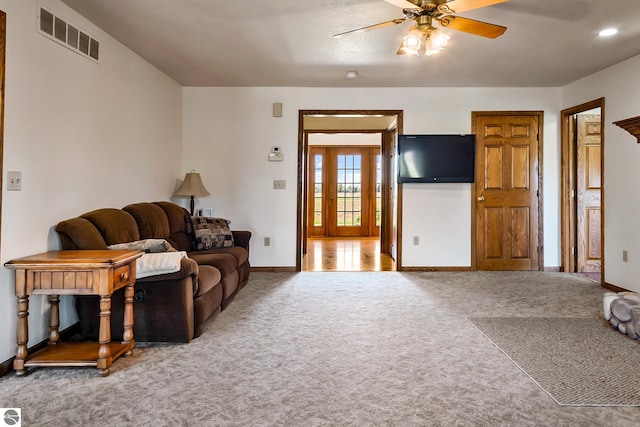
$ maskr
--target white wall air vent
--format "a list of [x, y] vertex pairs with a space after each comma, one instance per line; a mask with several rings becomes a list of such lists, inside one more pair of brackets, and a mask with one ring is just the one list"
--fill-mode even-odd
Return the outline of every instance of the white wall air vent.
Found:
[[86, 58], [99, 62], [99, 50], [100, 44], [97, 40], [81, 29], [55, 14], [49, 10], [39, 5], [37, 16], [37, 31], [46, 37], [62, 45]]

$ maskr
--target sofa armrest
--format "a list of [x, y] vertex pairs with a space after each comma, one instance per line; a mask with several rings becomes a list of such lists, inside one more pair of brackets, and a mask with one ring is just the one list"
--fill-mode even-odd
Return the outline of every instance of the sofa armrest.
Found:
[[[134, 332], [135, 340], [139, 342], [188, 342], [194, 337], [195, 329], [194, 304], [198, 275], [194, 273], [193, 265], [196, 261], [188, 260], [183, 266], [181, 272], [152, 276], [137, 280], [134, 286]], [[99, 297], [94, 295], [75, 296], [76, 307], [82, 334], [85, 338], [94, 340], [98, 338], [100, 332], [99, 317], [100, 310]], [[124, 287], [114, 292], [111, 300], [111, 337], [113, 341], [122, 339], [124, 312]]]
[[151, 283], [153, 282], [179, 280], [191, 276], [192, 287], [194, 296], [197, 292], [197, 279], [199, 271], [199, 267], [196, 261], [190, 258], [184, 257], [186, 258], [181, 259], [181, 269], [177, 272], [150, 276], [142, 278], [136, 280], [136, 283]]
[[234, 241], [234, 245], [242, 247], [249, 251], [249, 242], [252, 235], [251, 231], [245, 230], [232, 230]]

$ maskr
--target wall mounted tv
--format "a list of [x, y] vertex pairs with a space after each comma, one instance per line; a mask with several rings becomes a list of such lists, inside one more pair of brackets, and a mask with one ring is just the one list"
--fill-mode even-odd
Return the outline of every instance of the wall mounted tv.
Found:
[[455, 135], [446, 134], [442, 135], [398, 135], [398, 182], [403, 183], [473, 183], [475, 176], [475, 135]]

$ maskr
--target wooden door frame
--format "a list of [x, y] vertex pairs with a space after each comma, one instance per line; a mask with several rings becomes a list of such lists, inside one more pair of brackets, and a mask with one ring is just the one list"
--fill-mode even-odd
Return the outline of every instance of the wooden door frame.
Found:
[[[538, 151], [537, 155], [538, 185], [537, 201], [538, 207], [538, 234], [537, 238], [538, 248], [538, 271], [544, 270], [544, 241], [543, 218], [543, 135], [544, 111], [472, 111], [472, 124], [471, 128], [473, 134], [477, 134], [476, 123], [477, 116], [537, 116], [538, 120]], [[476, 209], [476, 184], [473, 183], [471, 193], [471, 231], [472, 235], [471, 248], [471, 270], [476, 272], [477, 268], [476, 236], [477, 238]]]
[[[403, 125], [403, 110], [299, 110], [298, 131], [298, 163], [297, 172], [298, 176], [297, 189], [296, 262], [295, 271], [300, 272], [302, 268], [302, 259], [303, 253], [306, 249], [307, 235], [307, 224], [308, 220], [306, 214], [308, 181], [307, 176], [308, 131], [304, 129], [304, 117], [316, 115], [333, 116], [396, 116], [396, 131], [398, 135], [402, 133]], [[402, 216], [400, 203], [402, 187], [397, 185], [397, 198], [395, 206], [397, 214], [397, 233], [387, 240], [391, 243], [395, 241], [397, 249], [397, 259], [395, 260], [398, 272], [401, 268], [401, 248], [399, 244], [399, 236], [401, 236], [401, 226]], [[389, 236], [394, 225], [387, 222], [384, 207], [388, 204], [391, 196], [388, 191], [382, 191], [383, 202], [383, 208], [381, 231], [381, 244], [384, 236]], [[388, 147], [383, 136], [381, 143], [381, 151], [383, 190], [385, 189], [385, 181], [388, 177], [387, 172], [390, 167], [389, 157], [386, 153]], [[345, 131], [333, 130], [321, 130], [325, 132], [345, 133]]]
[[577, 201], [575, 197], [571, 197], [571, 192], [577, 188], [573, 172], [577, 154], [573, 144], [570, 132], [570, 122], [575, 114], [588, 111], [600, 107], [601, 143], [601, 156], [600, 160], [601, 182], [601, 222], [600, 226], [601, 264], [601, 286], [605, 285], [605, 240], [604, 236], [605, 230], [605, 186], [604, 177], [605, 138], [604, 131], [605, 109], [605, 98], [600, 98], [561, 111], [561, 260], [560, 271], [571, 272], [575, 269], [575, 263], [572, 259], [571, 249], [575, 238], [576, 223], [575, 212]]

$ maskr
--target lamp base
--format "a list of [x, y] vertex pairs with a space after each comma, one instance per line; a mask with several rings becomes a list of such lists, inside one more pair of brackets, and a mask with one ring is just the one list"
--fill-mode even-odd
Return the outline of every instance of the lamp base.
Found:
[[190, 212], [192, 216], [194, 215], [194, 211], [195, 203], [194, 196], [191, 196], [190, 199]]

